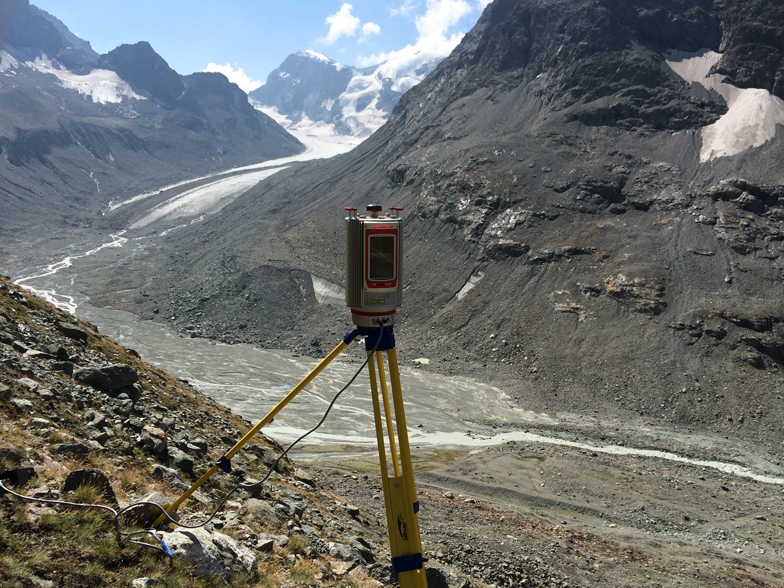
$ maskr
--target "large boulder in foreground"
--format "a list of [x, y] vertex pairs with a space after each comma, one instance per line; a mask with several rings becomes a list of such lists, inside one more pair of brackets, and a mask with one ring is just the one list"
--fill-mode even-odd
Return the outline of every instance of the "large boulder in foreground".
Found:
[[170, 532], [162, 532], [158, 534], [174, 554], [184, 556], [193, 567], [192, 571], [196, 576], [207, 575], [220, 576], [229, 581], [238, 573], [243, 572], [249, 574], [255, 581], [257, 573], [256, 569], [257, 561], [255, 555], [249, 550], [241, 546], [233, 539], [221, 533], [211, 533], [202, 528]]
[[85, 384], [101, 391], [107, 392], [130, 386], [138, 381], [138, 375], [135, 369], [128, 365], [124, 364], [114, 364], [103, 367], [89, 367], [80, 369], [74, 372], [73, 379], [82, 384]]

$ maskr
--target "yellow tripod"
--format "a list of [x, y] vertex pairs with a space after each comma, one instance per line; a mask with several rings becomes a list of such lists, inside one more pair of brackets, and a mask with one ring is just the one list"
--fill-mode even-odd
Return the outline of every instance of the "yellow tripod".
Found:
[[[370, 334], [366, 339], [366, 348], [369, 357], [375, 352], [375, 366], [372, 356], [368, 363], [380, 465], [385, 502], [389, 540], [393, 567], [397, 574], [401, 588], [426, 588], [427, 584], [417, 515], [419, 508], [415, 487], [396, 352], [392, 327], [374, 329], [376, 337], [383, 337], [378, 346]], [[395, 418], [393, 422], [386, 382], [383, 358], [384, 349], [387, 355]], [[389, 475], [384, 434], [384, 424], [381, 411], [383, 406], [392, 465], [394, 476]], [[395, 430], [396, 428], [400, 455], [396, 451]], [[379, 399], [379, 389], [381, 393], [381, 403]]]
[[[416, 515], [419, 505], [416, 495], [394, 339], [393, 327], [356, 327], [296, 386], [260, 421], [251, 429], [179, 498], [165, 509], [170, 516], [202, 485], [219, 470], [231, 472], [230, 459], [268, 423], [358, 336], [365, 336], [377, 439], [393, 568], [397, 573], [401, 588], [427, 588], [419, 527]], [[379, 397], [380, 388], [394, 473], [393, 477], [389, 476], [386, 454], [385, 439]], [[392, 418], [383, 362], [383, 351], [387, 352], [395, 420]], [[153, 527], [161, 525], [167, 518], [163, 514], [154, 522]], [[398, 457], [395, 441], [395, 423], [400, 450]], [[375, 364], [371, 357], [375, 353]]]

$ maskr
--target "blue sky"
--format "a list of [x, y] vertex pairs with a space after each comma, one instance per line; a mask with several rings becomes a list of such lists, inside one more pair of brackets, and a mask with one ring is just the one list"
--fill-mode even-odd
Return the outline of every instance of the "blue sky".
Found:
[[178, 73], [187, 74], [207, 69], [221, 71], [247, 91], [265, 80], [268, 74], [290, 54], [305, 49], [311, 49], [348, 65], [369, 65], [377, 63], [409, 45], [447, 53], [476, 22], [489, 0], [352, 0], [346, 1], [260, 0], [30, 0], [33, 4], [59, 18], [77, 35], [90, 42], [97, 52], [105, 53], [121, 44], [146, 40]]

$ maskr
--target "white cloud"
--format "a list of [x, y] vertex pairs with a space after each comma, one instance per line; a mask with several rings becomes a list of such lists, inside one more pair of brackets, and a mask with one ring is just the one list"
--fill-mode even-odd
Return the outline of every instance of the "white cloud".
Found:
[[364, 40], [373, 35], [379, 35], [381, 31], [380, 25], [372, 22], [368, 22], [362, 25], [362, 35], [360, 40]]
[[[423, 62], [430, 59], [446, 57], [457, 45], [463, 37], [464, 32], [457, 32], [449, 33], [449, 29], [458, 23], [461, 19], [478, 8], [465, 0], [427, 0], [425, 12], [415, 16], [414, 20], [419, 34], [416, 43], [412, 45], [408, 45], [401, 50], [358, 57], [357, 65], [364, 66], [374, 65], [384, 62], [402, 62], [415, 56]], [[407, 0], [397, 11], [402, 15], [404, 10], [411, 11], [415, 6], [415, 2]], [[481, 3], [485, 0], [477, 0]]]
[[241, 67], [237, 67], [236, 71], [230, 64], [221, 65], [213, 63], [209, 63], [203, 72], [216, 72], [224, 74], [230, 82], [237, 84], [242, 90], [248, 93], [256, 89], [262, 85], [261, 81], [250, 79]]
[[329, 31], [326, 37], [318, 40], [324, 43], [331, 44], [343, 36], [354, 36], [361, 23], [360, 19], [350, 14], [353, 8], [351, 4], [344, 3], [338, 12], [327, 17], [326, 23], [330, 25]]
[[417, 4], [416, 0], [405, 0], [403, 4], [397, 8], [390, 9], [390, 14], [393, 16], [402, 16], [407, 17], [413, 10]]
[[428, 37], [444, 37], [448, 29], [454, 25], [464, 16], [473, 11], [472, 6], [465, 0], [428, 0], [426, 12], [415, 19], [416, 26], [421, 38]]
[[494, 0], [477, 0], [477, 4], [480, 9], [483, 10]]

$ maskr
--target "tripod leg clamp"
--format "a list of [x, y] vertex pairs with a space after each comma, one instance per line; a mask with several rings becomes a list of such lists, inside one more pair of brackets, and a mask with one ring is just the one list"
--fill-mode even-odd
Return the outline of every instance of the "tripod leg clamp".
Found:
[[224, 454], [216, 463], [221, 470], [229, 475], [232, 471], [232, 467], [229, 459]]
[[399, 574], [404, 572], [422, 569], [424, 565], [423, 557], [421, 553], [415, 553], [413, 554], [396, 557], [392, 557], [392, 565], [395, 573]]

